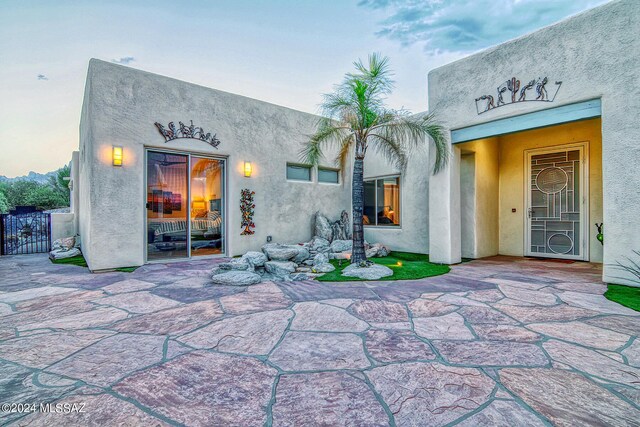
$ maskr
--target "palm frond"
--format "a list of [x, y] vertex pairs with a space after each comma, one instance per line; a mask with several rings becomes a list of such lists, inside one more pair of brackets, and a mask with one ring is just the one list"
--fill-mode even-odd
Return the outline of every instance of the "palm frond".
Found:
[[384, 157], [387, 161], [395, 166], [399, 171], [403, 172], [405, 171], [408, 159], [407, 153], [402, 143], [394, 139], [390, 136], [385, 136], [373, 133], [369, 133], [369, 137], [372, 141], [374, 150], [380, 155]]
[[334, 163], [341, 168], [345, 172], [347, 164], [347, 160], [353, 144], [354, 138], [353, 134], [351, 134], [344, 138], [342, 142], [338, 153], [335, 159]]
[[338, 144], [342, 142], [346, 136], [351, 134], [348, 127], [342, 126], [336, 122], [326, 118], [321, 118], [318, 124], [316, 133], [310, 136], [308, 142], [304, 145], [299, 154], [300, 159], [305, 163], [313, 165], [317, 165], [324, 157], [323, 150], [324, 147]]

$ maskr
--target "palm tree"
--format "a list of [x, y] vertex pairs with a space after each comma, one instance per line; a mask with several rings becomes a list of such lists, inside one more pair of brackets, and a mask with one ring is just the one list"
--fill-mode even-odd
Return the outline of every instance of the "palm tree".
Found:
[[428, 137], [434, 142], [436, 155], [434, 169], [434, 174], [438, 172], [447, 164], [449, 150], [442, 126], [435, 121], [432, 113], [419, 116], [411, 116], [406, 110], [391, 110], [384, 105], [385, 98], [393, 88], [388, 58], [375, 53], [369, 56], [367, 65], [360, 60], [353, 62], [357, 72], [346, 74], [344, 81], [336, 86], [333, 93], [325, 95], [323, 102], [320, 106], [322, 118], [318, 122], [317, 130], [305, 145], [301, 153], [302, 161], [315, 166], [323, 157], [323, 149], [327, 146], [338, 147], [338, 154], [335, 160], [344, 170], [349, 154], [354, 151], [354, 159], [352, 186], [353, 249], [351, 259], [352, 264], [367, 261], [364, 246], [363, 216], [364, 200], [364, 161], [368, 148], [372, 148], [401, 170], [405, 170], [408, 158], [413, 149], [424, 147], [428, 144]]

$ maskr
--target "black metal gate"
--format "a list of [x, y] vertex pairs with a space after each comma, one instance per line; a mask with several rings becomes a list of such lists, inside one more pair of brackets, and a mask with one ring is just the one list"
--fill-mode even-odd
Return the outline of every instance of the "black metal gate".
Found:
[[49, 252], [51, 249], [51, 214], [38, 211], [24, 212], [24, 210], [17, 210], [7, 214], [0, 214], [0, 255], [7, 255], [28, 254]]

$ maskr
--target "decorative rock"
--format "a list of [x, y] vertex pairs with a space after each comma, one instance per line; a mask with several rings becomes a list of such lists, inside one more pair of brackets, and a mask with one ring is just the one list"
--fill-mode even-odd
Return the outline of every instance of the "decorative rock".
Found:
[[260, 275], [253, 272], [243, 271], [229, 271], [224, 273], [218, 274], [214, 274], [211, 279], [214, 284], [224, 285], [231, 286], [246, 286], [255, 284], [260, 282], [262, 279]]
[[371, 257], [385, 257], [389, 255], [390, 251], [388, 248], [380, 243], [375, 243], [369, 247], [366, 251], [366, 255], [368, 258]]
[[282, 375], [278, 383], [273, 410], [273, 425], [322, 425], [326, 426], [339, 425], [389, 426], [387, 415], [369, 387], [362, 381], [345, 372], [323, 372], [307, 374]]
[[299, 264], [303, 262], [311, 257], [310, 252], [305, 247], [298, 245], [297, 248], [298, 252], [296, 256], [294, 257], [293, 261], [297, 264]]
[[183, 336], [178, 340], [192, 347], [203, 349], [214, 349], [220, 351], [256, 355], [265, 355], [270, 352], [280, 339], [286, 328], [293, 313], [288, 310], [273, 310], [228, 318], [215, 322], [210, 325]]
[[335, 267], [331, 264], [327, 262], [324, 263], [316, 265], [312, 268], [312, 272], [317, 273], [326, 273], [331, 272], [335, 270]]
[[436, 341], [434, 344], [439, 352], [448, 363], [479, 366], [528, 366], [537, 367], [547, 365], [549, 362], [540, 348], [535, 344], [498, 341], [469, 341], [465, 342], [455, 341]]
[[265, 268], [266, 272], [272, 274], [278, 278], [288, 277], [289, 274], [295, 272], [297, 267], [296, 263], [288, 261], [267, 261], [265, 264]]
[[377, 264], [372, 265], [367, 267], [361, 267], [356, 264], [351, 264], [342, 271], [342, 276], [349, 277], [355, 277], [366, 280], [377, 280], [383, 277], [393, 276], [393, 271], [389, 268], [385, 266]]
[[330, 242], [333, 238], [333, 233], [331, 225], [328, 219], [319, 212], [316, 212], [315, 217], [315, 230], [314, 235], [322, 238]]
[[292, 281], [301, 281], [310, 280], [313, 278], [306, 272], [298, 272], [292, 274], [288, 276], [288, 279]]
[[508, 388], [515, 393], [527, 404], [547, 418], [555, 425], [567, 426], [584, 425], [636, 425], [640, 417], [640, 411], [579, 374], [562, 370], [548, 369], [510, 369], [501, 369], [500, 374], [501, 382]]
[[474, 336], [464, 323], [464, 318], [456, 313], [449, 313], [449, 314], [435, 317], [419, 318], [414, 318], [414, 326], [416, 334], [428, 339], [442, 339], [465, 340], [473, 340]]
[[63, 251], [68, 251], [76, 246], [76, 244], [75, 246], [76, 240], [74, 236], [70, 237], [68, 237], [55, 240], [52, 244], [52, 251], [62, 250]]
[[350, 251], [352, 248], [352, 241], [350, 240], [333, 240], [330, 246], [331, 252], [337, 253], [346, 251]]
[[242, 256], [242, 260], [246, 261], [246, 262], [255, 267], [260, 267], [264, 266], [264, 264], [268, 259], [266, 255], [262, 252], [254, 251], [249, 251]]
[[447, 366], [437, 363], [406, 363], [402, 364], [393, 364], [373, 369], [367, 374], [376, 389], [387, 403], [395, 418], [397, 425], [418, 426], [440, 426], [450, 423], [484, 404], [489, 398], [495, 386], [494, 381], [477, 369]]
[[330, 242], [326, 239], [315, 235], [310, 243], [310, 248], [312, 251], [323, 252], [328, 252], [330, 247]]
[[271, 243], [263, 246], [262, 249], [263, 253], [271, 260], [278, 261], [288, 261], [292, 259], [298, 255], [299, 251], [297, 247], [292, 245], [285, 245], [277, 243]]
[[397, 330], [369, 330], [366, 335], [366, 346], [369, 353], [373, 358], [380, 362], [398, 362], [424, 360], [430, 360], [435, 359], [435, 355], [429, 345], [417, 338], [414, 334], [409, 331]]
[[54, 250], [49, 253], [49, 258], [54, 259], [52, 260], [57, 260], [69, 258], [81, 255], [81, 251], [77, 248], [72, 248], [68, 250], [61, 249], [55, 250]]
[[164, 364], [138, 373], [125, 379], [113, 388], [117, 393], [141, 403], [144, 406], [182, 425], [262, 425], [266, 423], [267, 415], [265, 410], [271, 397], [276, 370], [253, 358], [240, 357], [197, 351], [176, 358]]
[[296, 314], [291, 326], [292, 330], [322, 331], [341, 332], [362, 332], [368, 328], [368, 324], [350, 314], [344, 309], [328, 305], [315, 302], [304, 302], [296, 304], [293, 308]]
[[344, 209], [341, 214], [340, 220], [336, 221], [331, 225], [332, 229], [332, 236], [333, 240], [347, 240], [351, 239], [351, 231], [352, 229], [350, 223], [348, 214]]
[[329, 260], [326, 254], [322, 253], [318, 253], [313, 259], [313, 265], [316, 266], [321, 264], [328, 263]]
[[534, 427], [539, 426], [546, 426], [543, 422], [532, 413], [522, 407], [513, 401], [509, 402], [497, 400], [491, 403], [481, 411], [468, 418], [456, 425], [459, 427], [499, 427], [522, 426]]
[[305, 371], [349, 369], [360, 369], [371, 365], [364, 352], [361, 338], [351, 333], [335, 333], [301, 332], [293, 331], [288, 333], [271, 355], [270, 361], [286, 371]]
[[229, 262], [222, 263], [218, 264], [217, 268], [214, 274], [219, 274], [225, 271], [231, 271], [229, 270], [240, 271], [253, 270], [253, 267], [246, 260], [242, 259], [234, 259]]

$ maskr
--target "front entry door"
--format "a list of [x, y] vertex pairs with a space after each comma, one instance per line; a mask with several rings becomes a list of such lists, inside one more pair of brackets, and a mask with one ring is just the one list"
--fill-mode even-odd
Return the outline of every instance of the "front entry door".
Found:
[[528, 151], [526, 156], [527, 168], [526, 207], [525, 254], [531, 256], [584, 260], [587, 259], [586, 243], [587, 239], [585, 226], [586, 222], [587, 182], [585, 178], [585, 158], [586, 148], [583, 144], [571, 147]]

